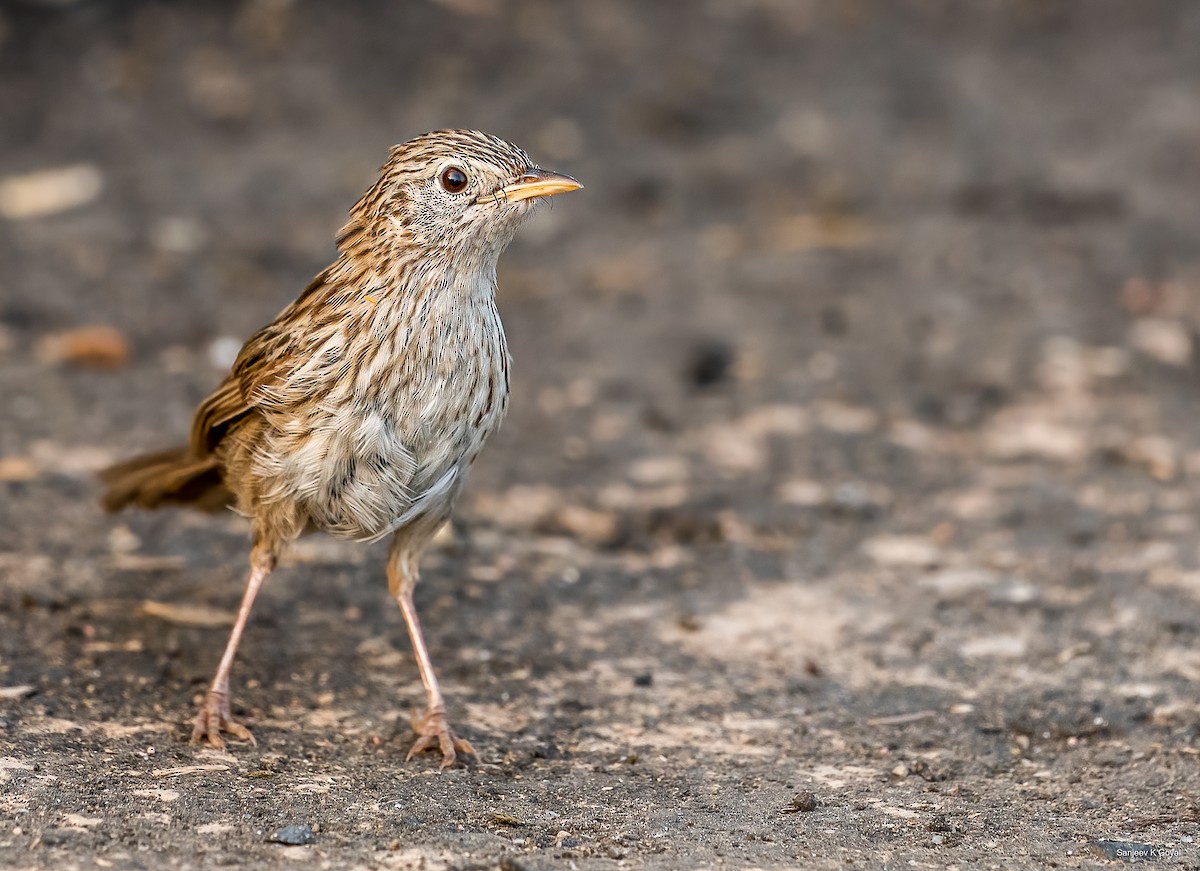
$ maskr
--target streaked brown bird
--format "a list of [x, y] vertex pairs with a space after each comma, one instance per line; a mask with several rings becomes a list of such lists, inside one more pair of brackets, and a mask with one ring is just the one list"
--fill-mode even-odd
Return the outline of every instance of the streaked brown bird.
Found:
[[279, 316], [247, 340], [225, 381], [196, 409], [188, 446], [135, 458], [104, 471], [106, 509], [182, 504], [209, 509], [229, 505], [251, 520], [253, 537], [247, 585], [231, 634], [192, 731], [192, 742], [224, 747], [222, 733], [253, 742], [250, 731], [231, 717], [229, 680], [233, 660], [256, 595], [287, 545], [306, 532], [321, 531], [365, 542], [391, 536], [386, 577], [406, 623], [426, 695], [426, 710], [413, 722], [417, 737], [407, 756], [440, 749], [443, 768], [474, 748], [453, 733], [413, 602], [420, 554], [449, 516], [475, 458], [506, 412], [510, 358], [495, 300], [497, 260], [522, 220], [540, 199], [582, 187], [575, 179], [541, 169], [516, 145], [477, 131], [443, 129], [395, 146], [377, 181], [355, 205], [337, 239], [339, 254]]

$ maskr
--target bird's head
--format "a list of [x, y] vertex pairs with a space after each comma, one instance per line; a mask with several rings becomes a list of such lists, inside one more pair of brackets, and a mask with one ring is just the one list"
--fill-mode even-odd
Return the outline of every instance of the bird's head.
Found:
[[506, 141], [475, 130], [443, 130], [425, 134], [394, 147], [378, 181], [351, 210], [351, 221], [339, 237], [339, 245], [345, 252], [364, 247], [382, 256], [444, 259], [452, 268], [491, 267], [511, 239], [519, 222], [544, 198], [583, 187], [575, 179], [536, 167], [525, 151]]

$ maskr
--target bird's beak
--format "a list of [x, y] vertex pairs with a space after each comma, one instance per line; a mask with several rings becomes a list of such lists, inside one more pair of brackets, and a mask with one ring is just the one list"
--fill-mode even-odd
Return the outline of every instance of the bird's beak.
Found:
[[526, 171], [519, 180], [500, 189], [494, 195], [494, 201], [502, 200], [507, 203], [536, 198], [547, 197], [580, 189], [584, 186], [571, 177], [545, 170], [536, 168]]

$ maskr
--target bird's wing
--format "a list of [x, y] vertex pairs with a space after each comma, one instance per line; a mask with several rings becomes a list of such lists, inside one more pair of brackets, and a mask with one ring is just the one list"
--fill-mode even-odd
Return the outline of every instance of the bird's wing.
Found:
[[229, 426], [249, 413], [252, 407], [245, 399], [237, 379], [232, 374], [227, 376], [223, 383], [199, 405], [193, 419], [190, 437], [190, 448], [193, 455], [199, 457], [209, 456], [228, 430]]
[[247, 340], [222, 384], [200, 404], [193, 419], [190, 437], [191, 453], [200, 457], [210, 455], [232, 426], [261, 404], [273, 385], [281, 381], [291, 369], [296, 359], [303, 359], [312, 334], [300, 328], [301, 319], [295, 315], [309, 307], [320, 291], [327, 286], [328, 269], [317, 275], [296, 301], [287, 307], [273, 322], [262, 328]]

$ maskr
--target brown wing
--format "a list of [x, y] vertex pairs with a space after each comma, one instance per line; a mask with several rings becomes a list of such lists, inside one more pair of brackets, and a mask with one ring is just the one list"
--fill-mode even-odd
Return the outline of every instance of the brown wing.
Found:
[[190, 449], [193, 456], [202, 457], [210, 455], [227, 431], [229, 426], [249, 413], [252, 407], [246, 400], [238, 379], [231, 373], [221, 385], [200, 404], [194, 416], [190, 436]]
[[230, 373], [218, 388], [201, 403], [194, 416], [190, 436], [190, 450], [195, 457], [209, 456], [235, 423], [252, 412], [263, 387], [279, 379], [291, 365], [288, 359], [294, 349], [297, 336], [293, 328], [296, 314], [310, 305], [315, 295], [325, 286], [329, 269], [314, 278], [298, 298], [271, 323], [261, 329], [247, 340], [234, 363]]

